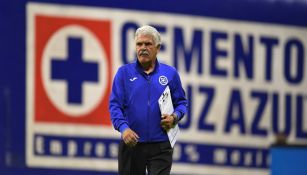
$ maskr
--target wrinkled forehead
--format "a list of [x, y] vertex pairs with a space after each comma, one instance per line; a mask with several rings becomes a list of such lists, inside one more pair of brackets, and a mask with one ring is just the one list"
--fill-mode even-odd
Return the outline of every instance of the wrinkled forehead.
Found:
[[146, 42], [144, 41], [149, 42], [153, 42], [154, 44], [154, 39], [153, 35], [147, 34], [141, 34], [137, 36], [136, 35], [135, 41], [138, 42]]

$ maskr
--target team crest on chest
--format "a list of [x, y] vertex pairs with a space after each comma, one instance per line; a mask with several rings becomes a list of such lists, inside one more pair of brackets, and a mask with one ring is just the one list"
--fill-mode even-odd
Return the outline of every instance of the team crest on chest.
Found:
[[167, 85], [168, 81], [167, 77], [165, 76], [160, 76], [159, 79], [159, 83], [162, 85]]

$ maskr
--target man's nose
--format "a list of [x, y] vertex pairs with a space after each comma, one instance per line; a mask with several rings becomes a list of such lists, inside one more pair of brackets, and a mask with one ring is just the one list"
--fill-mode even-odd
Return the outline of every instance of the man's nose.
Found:
[[147, 48], [146, 44], [142, 44], [141, 47], [142, 50], [147, 50]]

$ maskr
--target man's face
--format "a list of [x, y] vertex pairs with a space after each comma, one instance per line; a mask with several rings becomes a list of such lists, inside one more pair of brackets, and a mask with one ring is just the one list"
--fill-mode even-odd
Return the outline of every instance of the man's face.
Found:
[[136, 51], [139, 62], [143, 64], [153, 62], [156, 58], [158, 51], [159, 53], [160, 46], [155, 46], [155, 44], [152, 36], [150, 35], [141, 35], [136, 38]]

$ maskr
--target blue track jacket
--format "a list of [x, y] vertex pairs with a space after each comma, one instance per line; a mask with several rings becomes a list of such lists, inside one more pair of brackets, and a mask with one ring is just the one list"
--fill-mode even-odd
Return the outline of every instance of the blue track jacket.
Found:
[[168, 139], [166, 132], [162, 128], [160, 124], [161, 120], [161, 115], [158, 102], [160, 96], [168, 85], [170, 89], [175, 112], [180, 120], [183, 117], [187, 109], [187, 102], [184, 91], [181, 84], [180, 78], [175, 68], [156, 61], [155, 70], [149, 74], [145, 74], [138, 60], [133, 63], [127, 64], [119, 68], [115, 76], [113, 83], [112, 92], [110, 96], [109, 111], [110, 109], [112, 123], [116, 130], [120, 131], [122, 134], [125, 129], [129, 128], [136, 132], [140, 138], [139, 137], [139, 142], [150, 142], [167, 141]]

